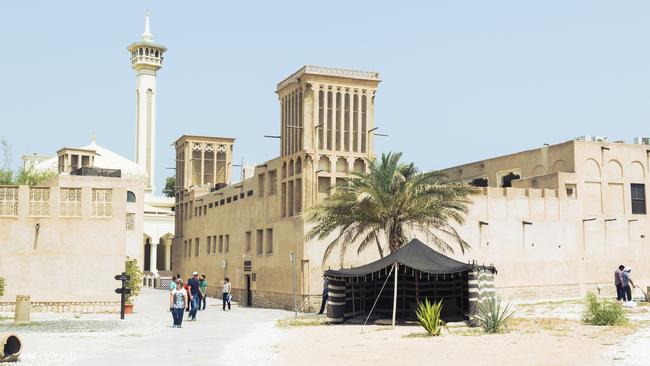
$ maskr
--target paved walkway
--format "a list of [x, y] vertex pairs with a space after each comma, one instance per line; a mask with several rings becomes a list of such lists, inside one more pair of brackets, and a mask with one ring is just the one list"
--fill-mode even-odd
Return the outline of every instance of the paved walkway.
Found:
[[80, 366], [127, 365], [186, 366], [195, 365], [223, 365], [242, 364], [249, 356], [266, 364], [275, 363], [272, 344], [283, 336], [276, 326], [276, 320], [292, 316], [290, 312], [268, 309], [254, 309], [236, 306], [230, 311], [222, 312], [220, 300], [208, 299], [208, 309], [199, 312], [195, 323], [184, 320], [182, 329], [173, 328], [171, 314], [168, 310], [168, 293], [163, 290], [144, 289], [136, 301], [133, 314], [123, 321], [119, 321], [119, 315], [83, 315], [77, 318], [69, 314], [34, 314], [34, 319], [39, 320], [28, 327], [11, 327], [5, 322], [0, 324], [0, 332], [7, 331], [15, 332], [22, 338], [24, 346], [21, 365], [76, 365]]

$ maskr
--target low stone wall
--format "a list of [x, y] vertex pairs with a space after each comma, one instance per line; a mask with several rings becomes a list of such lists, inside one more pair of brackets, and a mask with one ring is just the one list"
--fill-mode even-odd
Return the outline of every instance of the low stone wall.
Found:
[[583, 298], [589, 291], [605, 297], [616, 298], [616, 290], [613, 283], [592, 283], [590, 284], [578, 284], [560, 285], [544, 286], [496, 287], [496, 294], [505, 300], [521, 302], [547, 300], [557, 300], [576, 299]]
[[[266, 291], [252, 290], [252, 307], [284, 309], [293, 311], [293, 297], [291, 293], [285, 293]], [[321, 302], [321, 295], [298, 295], [297, 300], [297, 307], [300, 312], [318, 312]], [[232, 288], [233, 301], [244, 307], [246, 304], [246, 289]], [[222, 299], [221, 286], [209, 286], [206, 290], [208, 297]]]
[[[31, 312], [44, 312], [67, 313], [120, 313], [120, 302], [31, 302]], [[0, 302], [0, 312], [13, 313], [15, 310], [15, 302]]]

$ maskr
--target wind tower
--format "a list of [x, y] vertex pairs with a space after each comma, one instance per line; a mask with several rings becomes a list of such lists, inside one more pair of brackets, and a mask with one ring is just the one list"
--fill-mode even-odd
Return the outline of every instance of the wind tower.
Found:
[[155, 193], [155, 157], [156, 95], [156, 73], [162, 66], [163, 54], [167, 49], [161, 44], [154, 42], [150, 29], [148, 12], [145, 16], [145, 25], [144, 30], [139, 41], [133, 43], [127, 48], [131, 55], [131, 65], [136, 74], [136, 162], [148, 172], [148, 181], [144, 190]]

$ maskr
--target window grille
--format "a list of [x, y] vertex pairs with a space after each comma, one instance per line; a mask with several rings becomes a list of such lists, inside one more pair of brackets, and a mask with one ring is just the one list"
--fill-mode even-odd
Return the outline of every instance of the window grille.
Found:
[[49, 204], [50, 188], [29, 188], [29, 216], [49, 216]]
[[632, 214], [646, 214], [646, 207], [645, 188], [645, 184], [631, 184], [631, 192]]
[[59, 216], [66, 217], [81, 217], [81, 188], [60, 188], [60, 211]]
[[129, 231], [135, 231], [135, 214], [133, 213], [127, 213], [126, 216], [126, 230]]
[[18, 205], [19, 201], [18, 194], [18, 187], [0, 187], [0, 216], [18, 216]]
[[92, 189], [91, 208], [91, 216], [96, 217], [112, 217], [112, 189]]

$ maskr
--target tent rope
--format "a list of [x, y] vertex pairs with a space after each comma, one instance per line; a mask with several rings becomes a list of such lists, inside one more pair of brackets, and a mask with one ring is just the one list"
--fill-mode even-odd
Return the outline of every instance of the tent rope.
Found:
[[379, 299], [388, 280], [389, 278], [390, 280], [390, 276], [397, 263], [394, 263], [384, 282], [380, 291], [366, 319], [366, 320], [363, 325], [365, 326], [367, 323]]

